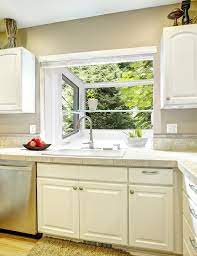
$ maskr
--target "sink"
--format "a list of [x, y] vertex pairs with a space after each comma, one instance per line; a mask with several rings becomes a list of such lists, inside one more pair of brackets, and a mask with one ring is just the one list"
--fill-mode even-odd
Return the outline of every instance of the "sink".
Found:
[[115, 150], [97, 149], [60, 149], [51, 151], [45, 152], [43, 152], [42, 155], [62, 156], [66, 156], [87, 157], [96, 157], [109, 158], [107, 157], [114, 158], [121, 158], [124, 156], [125, 152], [125, 150], [123, 149], [119, 150]]

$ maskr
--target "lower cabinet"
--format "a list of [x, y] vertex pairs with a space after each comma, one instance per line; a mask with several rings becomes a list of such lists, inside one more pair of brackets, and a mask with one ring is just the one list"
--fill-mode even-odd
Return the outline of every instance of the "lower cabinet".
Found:
[[166, 251], [173, 251], [174, 230], [173, 221], [174, 214], [173, 211], [173, 187], [148, 186], [136, 185], [130, 185], [129, 190], [130, 193], [129, 198], [129, 245], [133, 247], [146, 248], [161, 250]]
[[59, 180], [43, 178], [39, 178], [37, 182], [38, 204], [38, 228], [39, 232], [54, 235], [75, 238], [79, 238], [79, 208], [77, 188], [78, 183], [74, 181]]
[[127, 184], [114, 184], [70, 181], [42, 178], [38, 178], [38, 226], [39, 232], [60, 236], [89, 240], [107, 243], [113, 243], [122, 245], [126, 245], [128, 243], [127, 239], [128, 235], [127, 229], [128, 225], [127, 204]]
[[127, 240], [128, 233], [127, 230], [128, 221], [127, 220], [127, 185], [109, 184], [89, 183], [87, 182], [83, 183], [79, 182], [79, 189], [82, 189], [79, 194], [80, 202], [80, 238], [82, 239], [96, 241], [101, 241], [105, 243], [112, 243], [126, 245], [128, 241]]

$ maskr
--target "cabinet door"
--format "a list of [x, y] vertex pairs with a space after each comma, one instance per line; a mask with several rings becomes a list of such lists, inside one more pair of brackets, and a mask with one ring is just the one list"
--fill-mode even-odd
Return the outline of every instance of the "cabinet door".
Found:
[[21, 65], [20, 61], [21, 59], [20, 52], [15, 51], [17, 52], [12, 51], [11, 53], [0, 53], [0, 111], [19, 111], [21, 108], [21, 83], [20, 79], [21, 75]]
[[120, 244], [127, 245], [127, 226], [128, 222], [127, 209], [127, 185], [108, 184], [96, 183], [80, 182], [80, 191], [79, 195], [80, 199], [80, 239], [96, 241], [100, 242]]
[[161, 63], [162, 61], [161, 70], [161, 75], [162, 79], [161, 83], [162, 89], [162, 107], [167, 108], [188, 108], [197, 107], [197, 60], [197, 25], [187, 25], [189, 26], [184, 26], [168, 28], [164, 29], [162, 46], [161, 53]]
[[67, 237], [75, 238], [79, 238], [79, 206], [78, 199], [77, 182], [73, 181], [57, 180], [53, 179], [39, 178], [37, 182], [38, 198], [38, 228], [39, 232], [49, 234]]
[[140, 186], [137, 185], [130, 185], [129, 210], [129, 242], [130, 246], [137, 247], [162, 250], [167, 251], [173, 251], [173, 239], [174, 235], [173, 220], [173, 188], [167, 187]]

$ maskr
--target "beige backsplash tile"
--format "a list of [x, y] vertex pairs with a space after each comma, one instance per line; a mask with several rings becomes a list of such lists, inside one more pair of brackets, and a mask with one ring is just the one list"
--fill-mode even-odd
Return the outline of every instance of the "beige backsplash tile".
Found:
[[154, 135], [153, 142], [153, 149], [157, 150], [176, 151], [184, 151], [197, 152], [197, 135]]
[[7, 148], [18, 147], [22, 147], [22, 145], [28, 142], [31, 138], [39, 136], [38, 134], [34, 135], [22, 134], [18, 134], [20, 135], [0, 135], [0, 148]]

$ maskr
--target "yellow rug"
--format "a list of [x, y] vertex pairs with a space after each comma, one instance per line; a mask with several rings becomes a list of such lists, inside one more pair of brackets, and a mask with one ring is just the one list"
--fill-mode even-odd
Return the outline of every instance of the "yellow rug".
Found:
[[28, 255], [29, 256], [129, 256], [130, 254], [126, 252], [120, 251], [122, 250], [111, 249], [89, 245], [59, 239], [49, 238], [46, 237], [39, 240]]

